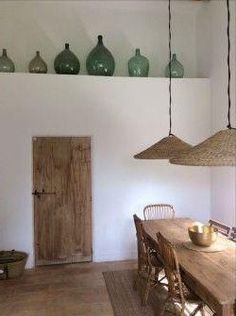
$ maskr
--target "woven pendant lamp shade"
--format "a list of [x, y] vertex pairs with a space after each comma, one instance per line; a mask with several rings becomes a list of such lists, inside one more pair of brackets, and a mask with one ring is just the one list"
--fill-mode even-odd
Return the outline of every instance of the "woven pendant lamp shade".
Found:
[[171, 41], [172, 36], [171, 33], [171, 0], [168, 0], [169, 24], [169, 136], [167, 136], [145, 150], [139, 153], [134, 156], [135, 159], [170, 159], [178, 154], [182, 152], [186, 152], [193, 147], [172, 134], [172, 85], [171, 62], [172, 58]]
[[203, 142], [194, 147], [186, 153], [183, 153], [171, 159], [169, 163], [181, 165], [198, 166], [236, 166], [236, 129], [226, 129], [218, 132]]
[[189, 150], [193, 147], [192, 146], [183, 141], [174, 135], [172, 133], [171, 135], [162, 139], [161, 140], [145, 150], [139, 153], [134, 156], [135, 159], [169, 159], [174, 156], [181, 152]]

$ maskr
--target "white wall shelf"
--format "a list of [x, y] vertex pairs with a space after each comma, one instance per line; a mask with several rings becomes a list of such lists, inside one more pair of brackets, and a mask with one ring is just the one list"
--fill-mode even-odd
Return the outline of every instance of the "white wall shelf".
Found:
[[[34, 76], [46, 77], [50, 76], [59, 77], [71, 77], [75, 78], [79, 77], [86, 78], [107, 79], [126, 78], [130, 79], [131, 80], [153, 80], [151, 79], [158, 80], [165, 80], [169, 81], [169, 78], [165, 77], [155, 77], [151, 76], [147, 77], [140, 77], [120, 76], [114, 76], [116, 75], [110, 76], [97, 76], [81, 74], [75, 75], [61, 74], [51, 73], [41, 74], [37, 74], [25, 72], [4, 73], [0, 72], [0, 76], [31, 76], [36, 77]], [[201, 80], [208, 79], [210, 78], [202, 77], [186, 77], [182, 78], [172, 78], [173, 81], [190, 80]]]

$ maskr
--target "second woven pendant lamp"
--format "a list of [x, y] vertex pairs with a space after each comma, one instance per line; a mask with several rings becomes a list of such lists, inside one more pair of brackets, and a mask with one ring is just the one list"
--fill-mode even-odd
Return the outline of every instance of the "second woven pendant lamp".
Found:
[[228, 78], [228, 122], [227, 129], [222, 130], [218, 132], [212, 136], [201, 143], [194, 147], [186, 153], [182, 153], [171, 159], [170, 158], [170, 163], [174, 164], [194, 166], [236, 166], [236, 128], [231, 127], [231, 119], [230, 115], [231, 107], [231, 102], [230, 83], [231, 79], [230, 58], [230, 49], [231, 45], [230, 40], [230, 9], [229, 0], [226, 0], [227, 8], [227, 28], [228, 50], [227, 60]]
[[171, 46], [171, 0], [169, 0], [168, 10], [169, 12], [169, 75], [170, 73], [169, 82], [169, 123], [170, 121], [169, 135], [145, 150], [135, 155], [134, 158], [139, 159], [169, 159], [179, 154], [180, 153], [185, 152], [192, 148], [192, 146], [185, 142], [180, 139], [173, 134], [172, 133], [172, 89], [171, 66], [172, 51]]

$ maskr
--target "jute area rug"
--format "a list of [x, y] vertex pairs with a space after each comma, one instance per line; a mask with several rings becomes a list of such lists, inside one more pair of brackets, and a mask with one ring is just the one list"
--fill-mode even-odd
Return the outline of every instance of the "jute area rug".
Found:
[[[136, 292], [133, 288], [133, 282], [136, 271], [132, 270], [122, 270], [120, 271], [108, 271], [103, 273], [106, 285], [108, 291], [115, 316], [160, 316], [163, 308], [163, 303], [165, 299], [167, 294], [166, 290], [161, 287], [157, 287], [150, 291], [149, 299], [147, 306], [142, 306], [140, 296], [146, 283], [139, 282]], [[172, 312], [165, 311], [165, 316], [173, 315], [174, 310], [173, 306], [168, 305], [167, 309]]]

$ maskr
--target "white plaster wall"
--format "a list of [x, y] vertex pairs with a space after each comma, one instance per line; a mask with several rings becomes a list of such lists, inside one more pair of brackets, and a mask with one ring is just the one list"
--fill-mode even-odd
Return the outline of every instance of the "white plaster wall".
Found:
[[[198, 59], [197, 66], [199, 75], [209, 77], [211, 81], [212, 134], [217, 131], [226, 127], [227, 123], [227, 82], [227, 43], [226, 26], [227, 18], [226, 1], [222, 0], [214, 0], [203, 4], [201, 9], [199, 10], [197, 20], [199, 25], [197, 35]], [[229, 225], [236, 225], [236, 169], [231, 167], [220, 167], [218, 168], [211, 168], [211, 181], [212, 193], [211, 202], [212, 208], [211, 217], [217, 220], [224, 222]], [[236, 53], [236, 25], [235, 21], [236, 17], [236, 1], [230, 1], [231, 15], [231, 54], [232, 82], [231, 86], [232, 110], [232, 126], [236, 127], [235, 103], [236, 85]]]
[[[144, 205], [153, 202], [169, 202], [174, 205], [178, 216], [187, 216], [204, 221], [208, 220], [210, 213], [210, 169], [170, 165], [167, 161], [148, 161], [134, 160], [131, 156], [168, 134], [168, 79], [146, 78], [122, 78], [20, 74], [0, 74], [0, 142], [1, 146], [0, 165], [0, 249], [21, 249], [30, 252], [29, 267], [33, 265], [33, 227], [32, 190], [32, 136], [79, 136], [88, 135], [92, 136], [93, 229], [94, 261], [116, 260], [134, 257], [136, 252], [135, 236], [132, 215], [137, 212], [141, 216]], [[210, 85], [208, 79], [185, 79], [174, 81], [173, 85], [174, 97], [174, 132], [188, 142], [195, 144], [203, 140], [210, 132], [209, 126], [210, 116]]]
[[[7, 48], [10, 57], [15, 61], [17, 72], [27, 72], [28, 63], [34, 56], [36, 50], [40, 50], [49, 67], [49, 72], [54, 73], [53, 64], [54, 58], [64, 47], [64, 42], [70, 42], [72, 51], [77, 54], [81, 62], [81, 74], [86, 74], [85, 61], [88, 54], [96, 43], [98, 34], [104, 35], [104, 43], [112, 52], [116, 61], [116, 68], [115, 75], [122, 76], [127, 75], [127, 61], [134, 53], [135, 47], [140, 47], [142, 53], [148, 57], [150, 62], [150, 76], [163, 76], [168, 59], [168, 3], [164, 1], [18, 1], [0, 1], [0, 48]], [[177, 53], [179, 60], [184, 64], [186, 77], [196, 77], [196, 16], [201, 4], [198, 1], [172, 1], [173, 15], [173, 52]]]

